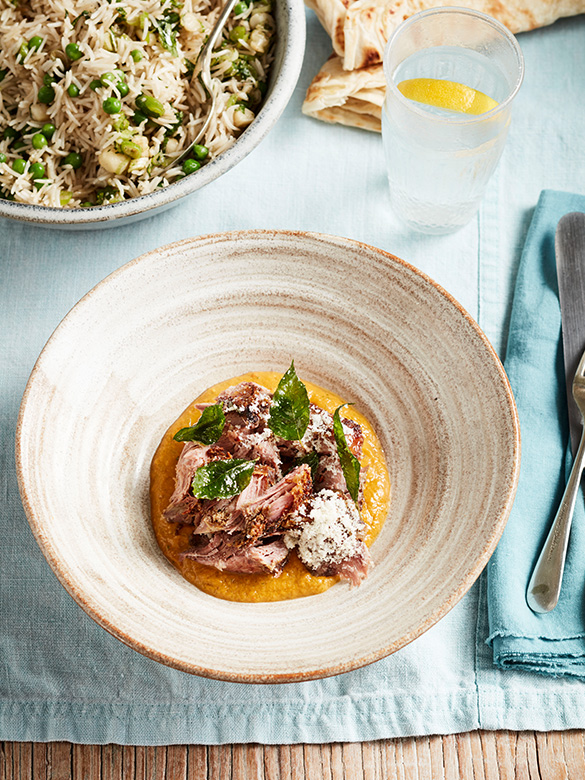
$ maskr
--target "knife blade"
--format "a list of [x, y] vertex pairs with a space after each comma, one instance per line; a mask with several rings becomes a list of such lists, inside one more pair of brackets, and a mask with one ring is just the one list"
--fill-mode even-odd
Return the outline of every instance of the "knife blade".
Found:
[[570, 435], [572, 451], [574, 457], [578, 448], [582, 430], [581, 415], [572, 396], [572, 382], [581, 356], [585, 348], [585, 213], [573, 212], [562, 217], [557, 226], [555, 238], [555, 250], [562, 323], [562, 337]]

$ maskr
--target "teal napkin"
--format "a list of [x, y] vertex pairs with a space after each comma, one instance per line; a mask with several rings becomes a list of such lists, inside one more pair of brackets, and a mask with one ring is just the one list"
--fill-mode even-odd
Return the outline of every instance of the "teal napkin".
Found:
[[560, 600], [556, 608], [546, 615], [535, 615], [524, 601], [527, 582], [560, 502], [571, 465], [559, 303], [554, 244], [557, 223], [565, 213], [585, 210], [585, 196], [545, 190], [541, 195], [530, 226], [520, 264], [513, 303], [505, 365], [516, 400], [520, 421], [522, 445], [522, 458], [519, 485], [513, 509], [503, 536], [488, 566], [489, 642], [493, 648], [494, 662], [502, 668], [515, 668], [557, 676], [585, 677], [585, 504], [581, 490], [576, 506]]

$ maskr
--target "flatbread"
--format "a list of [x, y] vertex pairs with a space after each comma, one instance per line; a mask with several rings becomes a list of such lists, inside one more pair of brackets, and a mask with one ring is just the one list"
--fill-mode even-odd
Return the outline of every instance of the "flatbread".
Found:
[[343, 70], [341, 57], [333, 55], [323, 66], [309, 87], [302, 108], [304, 114], [329, 122], [381, 132], [381, 112], [385, 94], [385, 82], [382, 65], [378, 64], [350, 72]]
[[[369, 66], [381, 62], [385, 44], [392, 33], [401, 22], [419, 11], [449, 5], [445, 0], [304, 0], [307, 6], [313, 9], [331, 38], [334, 51], [342, 59], [343, 70], [352, 70]], [[551, 24], [560, 18], [585, 13], [585, 0], [494, 0], [458, 0], [454, 5], [486, 13], [500, 21], [514, 34]]]

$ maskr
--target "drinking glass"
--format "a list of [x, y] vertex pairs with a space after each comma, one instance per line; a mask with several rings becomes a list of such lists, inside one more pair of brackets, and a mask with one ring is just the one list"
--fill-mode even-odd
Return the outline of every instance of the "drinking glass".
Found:
[[[463, 8], [444, 7], [416, 13], [398, 27], [386, 45], [383, 64], [387, 88], [382, 115], [382, 130], [392, 208], [399, 218], [416, 230], [437, 234], [453, 232], [469, 222], [477, 211], [489, 180], [500, 158], [508, 131], [512, 102], [520, 87], [524, 73], [523, 55], [515, 37], [501, 24], [490, 16]], [[442, 79], [464, 85], [485, 94], [498, 102], [494, 108], [482, 114], [473, 115], [427, 105], [406, 98], [397, 87], [404, 79]]]

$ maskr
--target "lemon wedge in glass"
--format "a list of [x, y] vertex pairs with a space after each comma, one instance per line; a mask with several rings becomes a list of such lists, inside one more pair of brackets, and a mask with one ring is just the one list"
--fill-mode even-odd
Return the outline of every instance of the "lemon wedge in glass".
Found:
[[446, 109], [456, 112], [477, 115], [491, 110], [497, 106], [498, 102], [485, 94], [463, 84], [446, 80], [427, 78], [418, 78], [401, 81], [397, 86], [401, 93], [408, 99], [428, 105]]

